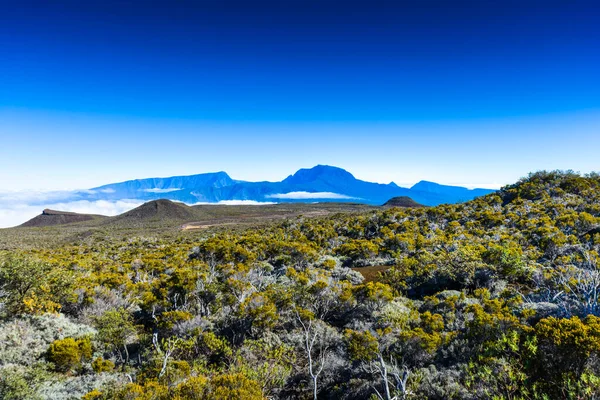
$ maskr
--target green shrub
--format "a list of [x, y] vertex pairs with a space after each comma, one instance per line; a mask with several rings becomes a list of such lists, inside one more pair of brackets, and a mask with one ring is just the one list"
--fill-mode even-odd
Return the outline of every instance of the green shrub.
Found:
[[92, 366], [93, 370], [97, 373], [108, 372], [112, 371], [114, 369], [115, 365], [112, 361], [103, 359], [104, 358], [98, 357], [92, 362]]
[[53, 363], [56, 370], [60, 372], [66, 372], [77, 369], [81, 366], [82, 362], [90, 359], [92, 355], [92, 348], [90, 338], [86, 337], [80, 339], [68, 338], [57, 340], [50, 344], [47, 354], [48, 360]]

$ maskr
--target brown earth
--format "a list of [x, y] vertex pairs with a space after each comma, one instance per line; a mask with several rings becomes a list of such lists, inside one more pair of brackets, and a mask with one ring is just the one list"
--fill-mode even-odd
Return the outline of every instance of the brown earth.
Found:
[[387, 265], [379, 265], [375, 266], [372, 266], [352, 268], [353, 270], [358, 272], [362, 274], [365, 279], [364, 282], [370, 282], [379, 280], [379, 274], [391, 268], [391, 266]]

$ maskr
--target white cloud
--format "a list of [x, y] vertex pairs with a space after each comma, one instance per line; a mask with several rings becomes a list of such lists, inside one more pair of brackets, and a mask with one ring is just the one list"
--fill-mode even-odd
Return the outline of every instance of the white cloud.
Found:
[[191, 204], [194, 205], [247, 205], [265, 205], [278, 204], [274, 202], [262, 202], [251, 200], [223, 200], [216, 203], [202, 202]]
[[63, 211], [91, 214], [97, 214], [111, 216], [120, 214], [141, 205], [144, 201], [127, 199], [112, 201], [103, 200], [91, 201], [87, 200], [61, 201], [69, 192], [37, 192], [33, 193], [15, 192], [0, 193], [0, 228], [4, 228], [19, 225], [36, 216], [41, 214], [42, 210], [46, 208]]
[[172, 188], [166, 189], [156, 188], [152, 188], [150, 189], [143, 189], [144, 192], [155, 193], [167, 193], [180, 190], [182, 189], [178, 188]]
[[282, 193], [267, 195], [266, 198], [285, 199], [295, 199], [299, 200], [304, 199], [357, 199], [357, 198], [331, 192], [312, 192], [298, 191], [296, 192]]
[[[108, 200], [77, 200], [78, 193], [85, 193], [89, 195], [89, 191], [64, 191], [40, 192], [22, 191], [0, 192], [0, 229], [19, 225], [36, 216], [41, 214], [43, 209], [49, 208], [55, 210], [89, 214], [96, 214], [108, 216], [118, 215], [141, 205], [145, 201], [134, 199]], [[277, 204], [273, 202], [261, 202], [250, 200], [225, 200], [217, 203], [195, 203], [199, 204], [242, 205], [260, 205]], [[169, 191], [180, 189], [167, 189]]]
[[51, 202], [59, 202], [67, 198], [71, 198], [84, 191], [7, 191], [5, 192], [0, 192], [0, 209], [4, 208], [4, 207], [15, 203], [28, 204], [37, 204]]
[[217, 204], [228, 205], [264, 205], [275, 204], [277, 203], [271, 202], [262, 202], [250, 200], [222, 200], [217, 203]]
[[130, 210], [143, 204], [143, 201], [131, 199], [124, 199], [115, 201], [103, 200], [91, 201], [85, 200], [63, 203], [52, 204], [45, 208], [57, 209], [63, 211], [69, 211], [78, 213], [93, 214], [97, 214], [109, 216], [117, 215]]

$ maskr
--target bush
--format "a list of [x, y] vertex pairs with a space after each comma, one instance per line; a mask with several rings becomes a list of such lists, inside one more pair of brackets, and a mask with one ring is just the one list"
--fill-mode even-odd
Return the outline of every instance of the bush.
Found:
[[6, 400], [13, 400], [30, 399], [35, 398], [35, 391], [27, 378], [28, 378], [24, 370], [13, 366], [9, 367], [4, 367], [0, 368], [0, 398]]
[[195, 376], [197, 377], [192, 377], [180, 384], [174, 389], [174, 393], [176, 398], [178, 397], [182, 399], [193, 400], [204, 400], [206, 397], [206, 392], [208, 385], [208, 381], [206, 377], [202, 376]]
[[600, 318], [590, 315], [583, 320], [576, 317], [568, 319], [560, 319], [552, 317], [540, 320], [535, 328], [539, 344], [539, 371], [546, 379], [551, 380], [556, 376], [561, 376], [565, 374], [572, 374], [577, 379], [582, 375], [591, 356], [600, 354]]
[[264, 399], [260, 385], [255, 381], [250, 379], [242, 374], [224, 374], [214, 378], [211, 383], [212, 389], [208, 399], [215, 400], [246, 399], [244, 400], [260, 400]]
[[32, 258], [10, 253], [0, 253], [0, 287], [4, 293], [0, 299], [0, 314], [15, 315], [23, 313], [40, 314], [48, 312], [54, 313], [59, 311], [64, 303], [68, 301], [73, 294], [74, 276], [72, 272]]
[[103, 359], [104, 358], [98, 357], [92, 363], [92, 367], [95, 373], [109, 372], [114, 369], [115, 365], [112, 361]]
[[53, 341], [67, 337], [80, 338], [78, 337], [89, 336], [96, 334], [94, 330], [86, 325], [76, 324], [62, 314], [45, 314], [40, 316], [27, 316], [23, 318], [14, 319], [0, 324], [0, 359], [2, 363], [6, 364], [10, 363], [27, 366], [33, 365], [46, 352]]
[[[52, 379], [48, 380], [41, 385], [38, 391], [40, 400], [71, 400], [84, 398], [87, 400], [102, 398], [106, 398], [113, 399], [110, 395], [112, 389], [125, 385], [128, 380], [124, 374], [106, 373], [100, 374], [89, 374], [66, 377], [62, 379]], [[108, 393], [109, 397], [105, 397]], [[90, 395], [85, 398], [86, 395]]]
[[54, 364], [56, 370], [60, 372], [66, 372], [81, 368], [81, 366], [83, 361], [89, 360], [92, 355], [92, 348], [90, 338], [86, 337], [76, 340], [70, 337], [61, 340], [61, 339], [54, 341], [50, 346], [47, 353], [48, 360]]

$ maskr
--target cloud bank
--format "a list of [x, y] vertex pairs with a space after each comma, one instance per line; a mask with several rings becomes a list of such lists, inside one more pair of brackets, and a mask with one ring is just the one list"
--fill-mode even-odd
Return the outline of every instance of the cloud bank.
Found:
[[[85, 200], [81, 199], [67, 200], [77, 198], [79, 193], [95, 193], [92, 191], [65, 191], [41, 192], [24, 191], [0, 192], [0, 228], [4, 228], [17, 226], [42, 213], [43, 209], [49, 208], [55, 210], [89, 214], [96, 214], [108, 216], [119, 215], [143, 204], [144, 200], [132, 199], [110, 200]], [[225, 200], [217, 203], [195, 203], [201, 204], [242, 205], [260, 205], [277, 204], [274, 202], [262, 202], [250, 200]], [[147, 189], [156, 193], [163, 193], [180, 189]]]
[[331, 192], [312, 192], [298, 191], [296, 192], [281, 193], [275, 194], [271, 194], [266, 196], [267, 198], [296, 200], [309, 199], [355, 199], [357, 198], [345, 195]]
[[[95, 191], [79, 191], [32, 192], [26, 191], [0, 192], [0, 229], [19, 225], [36, 216], [41, 214], [43, 209], [47, 208], [62, 211], [110, 216], [119, 215], [143, 204], [144, 200], [132, 199], [110, 200], [88, 200], [82, 199], [82, 194], [93, 194]], [[321, 200], [325, 199], [334, 200], [347, 200], [356, 198], [332, 192], [314, 192], [296, 191], [298, 192], [280, 193], [267, 195], [266, 199], [273, 199], [273, 201], [233, 200], [224, 200], [217, 203], [196, 203], [194, 204], [247, 205], [263, 205], [276, 204], [278, 200]], [[180, 189], [156, 189], [144, 190], [153, 193], [166, 193]]]
[[153, 188], [149, 189], [143, 189], [144, 192], [153, 193], [166, 193], [182, 190], [179, 188], [170, 188], [166, 189], [156, 188]]
[[247, 205], [265, 205], [278, 204], [275, 202], [263, 202], [251, 200], [223, 200], [216, 203], [204, 202], [200, 202], [192, 204], [193, 205]]
[[63, 211], [111, 216], [117, 215], [130, 210], [142, 204], [142, 200], [126, 199], [113, 201], [103, 200], [99, 200], [93, 201], [85, 200], [63, 201], [71, 192], [0, 192], [0, 228], [12, 227], [19, 225], [36, 216], [41, 214], [42, 210], [46, 208]]
[[467, 183], [459, 184], [461, 183], [457, 184], [453, 184], [451, 185], [465, 187], [468, 189], [487, 189], [498, 190], [502, 187], [506, 185], [498, 183]]

